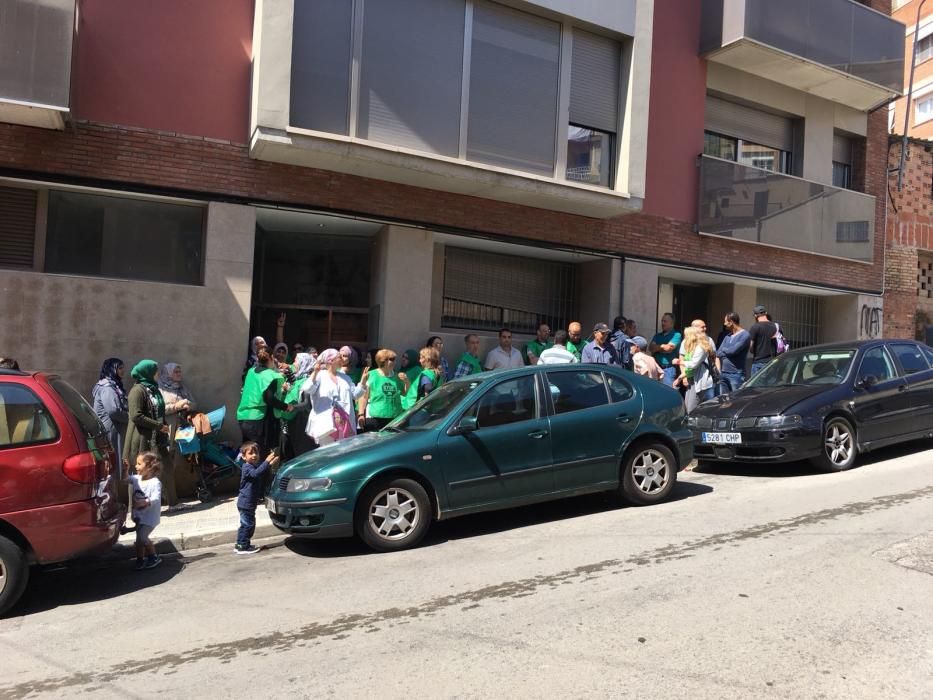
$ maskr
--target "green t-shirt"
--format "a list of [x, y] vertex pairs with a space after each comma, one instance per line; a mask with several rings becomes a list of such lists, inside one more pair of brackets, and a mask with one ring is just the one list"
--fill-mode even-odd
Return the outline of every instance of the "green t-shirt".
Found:
[[251, 368], [247, 373], [236, 415], [238, 421], [251, 421], [264, 419], [267, 414], [268, 407], [263, 397], [265, 390], [274, 382], [281, 384], [284, 379], [280, 373], [268, 368], [258, 372]]
[[542, 343], [536, 339], [529, 342], [525, 345], [523, 356], [525, 364], [530, 364], [531, 360], [529, 356], [529, 352], [534, 354], [538, 359], [544, 350], [553, 346], [553, 343], [549, 342]]
[[[470, 354], [465, 352], [458, 361], [457, 367], [455, 368], [455, 372], [459, 369], [459, 365], [465, 363], [470, 367], [470, 371], [468, 374], [477, 374], [484, 371], [479, 359]], [[467, 376], [469, 375], [462, 375]]]
[[[279, 399], [288, 404], [298, 403], [300, 396], [300, 390], [306, 378], [296, 379], [291, 386], [288, 392], [282, 395], [281, 387], [279, 391]], [[279, 420], [292, 421], [298, 415], [297, 411], [290, 412], [281, 410], [276, 408], [273, 413]]]
[[418, 400], [418, 384], [423, 368], [418, 366], [405, 369], [404, 372], [410, 383], [409, 389], [402, 398], [402, 408], [405, 410], [412, 407]]
[[568, 339], [566, 343], [566, 349], [574, 354], [578, 362], [581, 360], [582, 350], [586, 343], [582, 341], [578, 344]]
[[368, 376], [369, 397], [368, 401], [369, 415], [375, 418], [391, 419], [401, 414], [403, 410], [402, 403], [402, 398], [405, 387], [402, 381], [395, 375], [388, 377], [383, 376], [380, 371], [372, 371]]

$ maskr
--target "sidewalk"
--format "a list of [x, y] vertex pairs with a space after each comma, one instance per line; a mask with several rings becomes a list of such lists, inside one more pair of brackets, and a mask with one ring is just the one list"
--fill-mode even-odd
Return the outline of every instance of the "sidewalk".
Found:
[[[207, 503], [191, 500], [185, 502], [189, 507], [183, 510], [169, 514], [163, 510], [160, 523], [153, 533], [153, 539], [158, 553], [163, 554], [234, 543], [239, 523], [239, 517], [236, 505], [236, 495], [216, 498]], [[253, 539], [258, 540], [282, 534], [272, 523], [264, 506], [260, 504], [256, 512], [256, 529]], [[134, 557], [135, 533], [127, 533], [119, 538], [113, 552], [121, 557]]]

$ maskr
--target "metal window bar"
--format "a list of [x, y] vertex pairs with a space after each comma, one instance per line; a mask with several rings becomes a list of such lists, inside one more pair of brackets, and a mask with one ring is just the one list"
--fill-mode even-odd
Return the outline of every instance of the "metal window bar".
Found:
[[757, 303], [766, 307], [773, 320], [779, 323], [782, 333], [794, 349], [820, 343], [820, 309], [819, 298], [815, 296], [787, 293], [769, 289], [757, 289]]

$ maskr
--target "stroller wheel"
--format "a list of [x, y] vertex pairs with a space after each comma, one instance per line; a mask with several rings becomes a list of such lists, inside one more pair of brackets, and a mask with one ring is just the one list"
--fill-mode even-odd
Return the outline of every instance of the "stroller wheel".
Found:
[[197, 497], [202, 503], [206, 503], [212, 499], [212, 494], [210, 490], [206, 488], [199, 488], [197, 491]]

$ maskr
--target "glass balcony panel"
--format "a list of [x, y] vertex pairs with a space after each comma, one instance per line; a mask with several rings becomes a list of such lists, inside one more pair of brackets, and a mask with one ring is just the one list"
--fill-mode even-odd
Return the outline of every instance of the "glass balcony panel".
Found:
[[873, 260], [875, 197], [704, 155], [700, 162], [700, 180], [698, 229], [701, 233], [728, 237], [755, 243], [868, 262]]
[[3, 0], [0, 4], [0, 100], [67, 109], [69, 105], [72, 46], [74, 27], [74, 0]]

